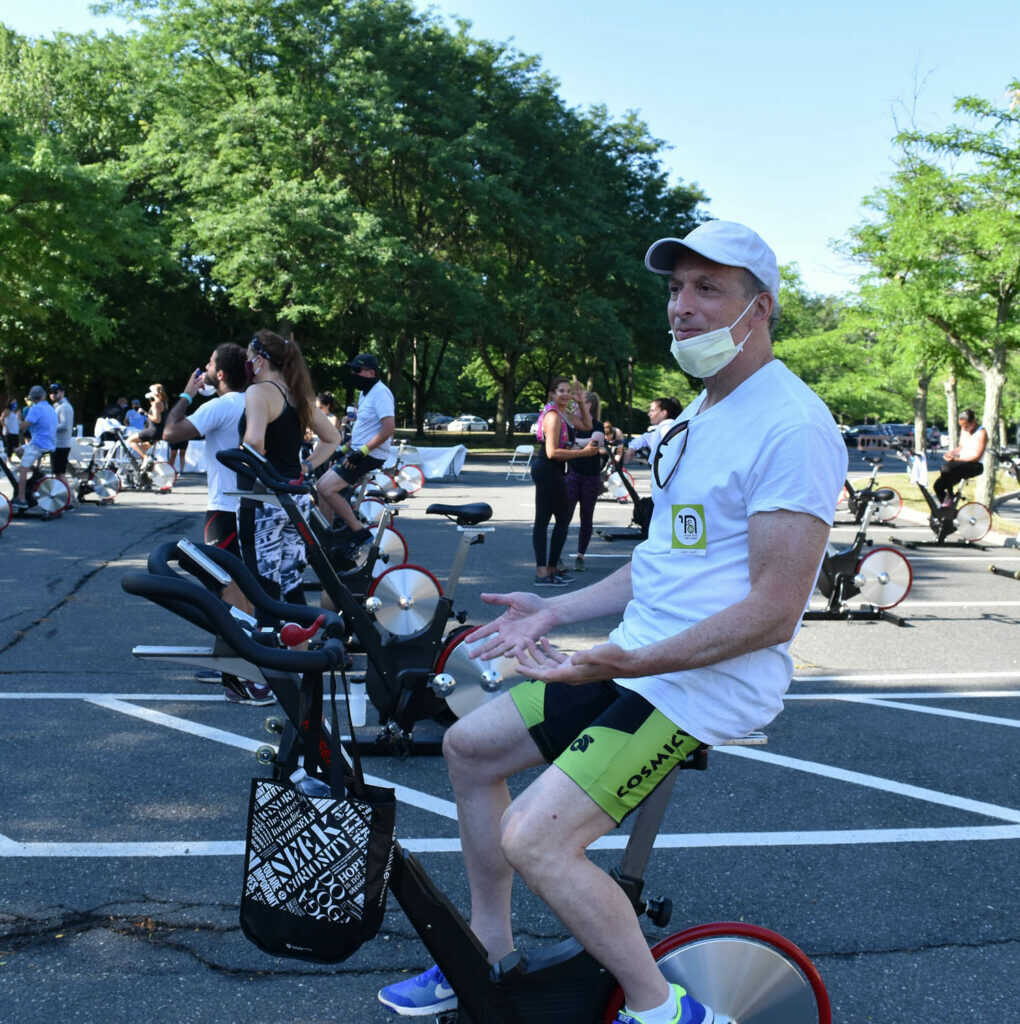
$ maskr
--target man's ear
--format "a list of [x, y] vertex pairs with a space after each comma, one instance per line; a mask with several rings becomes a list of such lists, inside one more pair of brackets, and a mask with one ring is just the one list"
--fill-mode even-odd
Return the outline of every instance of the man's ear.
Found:
[[775, 305], [775, 300], [771, 293], [765, 292], [760, 292], [756, 298], [755, 304], [752, 310], [752, 319], [759, 319], [763, 320], [767, 323], [771, 315]]

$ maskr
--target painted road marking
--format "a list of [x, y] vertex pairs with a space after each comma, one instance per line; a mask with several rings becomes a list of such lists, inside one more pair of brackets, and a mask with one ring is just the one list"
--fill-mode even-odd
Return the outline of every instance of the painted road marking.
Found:
[[[654, 846], [660, 849], [846, 845], [1013, 840], [1020, 839], [1020, 825], [994, 825], [990, 826], [929, 828], [711, 833], [674, 833], [657, 836]], [[244, 855], [245, 843], [240, 841], [62, 843], [19, 842], [0, 835], [0, 858], [149, 858], [225, 856], [238, 857]], [[413, 853], [460, 853], [461, 845], [458, 837], [399, 838], [402, 848]], [[629, 835], [622, 834], [603, 837], [589, 846], [589, 850], [617, 850], [625, 848]]]

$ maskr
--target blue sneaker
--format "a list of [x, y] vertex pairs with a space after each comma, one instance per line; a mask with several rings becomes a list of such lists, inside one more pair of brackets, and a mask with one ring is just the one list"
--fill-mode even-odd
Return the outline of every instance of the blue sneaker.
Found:
[[[693, 999], [681, 985], [673, 983], [672, 987], [675, 991], [678, 1008], [677, 1014], [673, 1019], [672, 1024], [727, 1024], [728, 1018], [718, 1017], [714, 1013], [711, 1008], [704, 1005]], [[643, 1024], [643, 1019], [621, 1008], [617, 1016], [615, 1024]]]
[[453, 1009], [457, 1006], [457, 998], [439, 967], [434, 967], [414, 978], [390, 985], [382, 989], [378, 994], [378, 1000], [398, 1015], [409, 1016], [426, 1016]]

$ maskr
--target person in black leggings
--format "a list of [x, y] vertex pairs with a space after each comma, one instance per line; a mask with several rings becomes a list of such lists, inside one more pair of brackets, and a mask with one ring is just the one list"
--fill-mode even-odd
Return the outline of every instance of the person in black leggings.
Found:
[[[584, 571], [584, 557], [593, 533], [594, 509], [602, 486], [601, 477], [602, 459], [597, 451], [592, 457], [572, 460], [567, 466], [566, 483], [568, 503], [567, 515], [568, 521], [572, 520], [575, 508], [580, 507], [578, 540], [575, 561], [575, 571]], [[584, 392], [583, 401], [590, 414], [592, 429], [585, 429], [579, 425], [575, 431], [575, 440], [579, 443], [593, 441], [600, 450], [605, 437], [599, 422], [601, 404], [599, 396], [594, 392]]]
[[[577, 405], [581, 424], [590, 431], [591, 422], [579, 383], [574, 385], [565, 377], [553, 378], [550, 391], [551, 401], [544, 407], [536, 435], [543, 446], [532, 462], [531, 473], [536, 489], [533, 543], [536, 562], [536, 585], [563, 586], [570, 582], [570, 577], [557, 573], [556, 568], [568, 531], [570, 516], [565, 470], [567, 461], [597, 455], [598, 447], [594, 441], [579, 449], [574, 447], [574, 428], [569, 416], [570, 407]], [[551, 519], [555, 519], [554, 529], [547, 546], [548, 525]]]

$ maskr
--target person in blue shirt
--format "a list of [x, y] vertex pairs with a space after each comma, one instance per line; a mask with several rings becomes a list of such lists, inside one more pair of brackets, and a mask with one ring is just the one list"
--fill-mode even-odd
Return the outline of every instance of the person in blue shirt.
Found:
[[29, 507], [26, 498], [27, 482], [33, 467], [45, 453], [54, 451], [56, 444], [57, 414], [46, 398], [46, 392], [41, 385], [34, 385], [28, 394], [32, 404], [23, 417], [24, 423], [31, 436], [29, 442], [23, 447], [18, 475], [18, 492], [11, 504], [13, 510], [24, 510]]
[[145, 416], [141, 410], [141, 401], [136, 398], [131, 400], [131, 407], [125, 415], [125, 423], [129, 428], [140, 431], [148, 424]]

